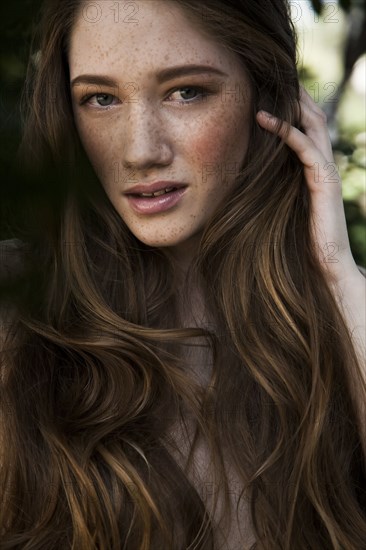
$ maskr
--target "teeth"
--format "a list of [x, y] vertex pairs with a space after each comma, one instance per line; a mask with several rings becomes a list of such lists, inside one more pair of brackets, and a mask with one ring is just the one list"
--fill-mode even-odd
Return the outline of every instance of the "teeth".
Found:
[[161, 191], [154, 192], [152, 195], [155, 197], [165, 194], [166, 192], [165, 190], [161, 190]]
[[171, 188], [166, 188], [160, 191], [155, 192], [150, 194], [151, 193], [141, 193], [140, 196], [145, 197], [155, 197], [160, 196], [174, 189], [174, 187], [169, 187]]

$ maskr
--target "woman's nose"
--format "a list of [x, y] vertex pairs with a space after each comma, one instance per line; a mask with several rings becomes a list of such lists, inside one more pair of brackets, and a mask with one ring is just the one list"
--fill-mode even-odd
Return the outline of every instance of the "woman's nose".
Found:
[[125, 168], [129, 168], [133, 166], [136, 169], [142, 170], [153, 165], [166, 165], [170, 163], [172, 158], [172, 149], [167, 129], [161, 119], [157, 110], [152, 108], [151, 104], [143, 105], [140, 100], [135, 103], [131, 103], [130, 111], [123, 123], [123, 137], [124, 145], [122, 162]]

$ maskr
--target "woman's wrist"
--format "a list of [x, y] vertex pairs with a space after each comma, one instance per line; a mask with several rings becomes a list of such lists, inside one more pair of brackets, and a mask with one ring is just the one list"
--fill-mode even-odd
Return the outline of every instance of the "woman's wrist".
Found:
[[[331, 285], [332, 290], [338, 304], [343, 314], [350, 333], [355, 346], [356, 352], [363, 365], [366, 363], [366, 280], [365, 276], [356, 265], [356, 270], [351, 272], [341, 280]], [[366, 365], [365, 367], [365, 381], [366, 379]]]

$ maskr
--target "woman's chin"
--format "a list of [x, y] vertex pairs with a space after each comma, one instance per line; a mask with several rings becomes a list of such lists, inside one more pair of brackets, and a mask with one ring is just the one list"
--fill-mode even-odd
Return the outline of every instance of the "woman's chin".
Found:
[[131, 231], [135, 236], [138, 240], [151, 247], [158, 248], [171, 248], [178, 247], [184, 245], [184, 243], [189, 242], [191, 235], [190, 233], [177, 235], [177, 234], [170, 235], [166, 232], [162, 234], [157, 234], [138, 232], [134, 231], [130, 228]]

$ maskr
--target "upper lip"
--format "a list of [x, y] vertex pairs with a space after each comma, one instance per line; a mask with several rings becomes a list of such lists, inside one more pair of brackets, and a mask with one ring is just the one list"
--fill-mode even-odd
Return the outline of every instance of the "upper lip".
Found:
[[155, 181], [155, 182], [143, 184], [139, 184], [128, 189], [125, 193], [126, 194], [153, 193], [164, 189], [173, 187], [175, 188], [179, 188], [187, 186], [187, 184], [173, 181]]

